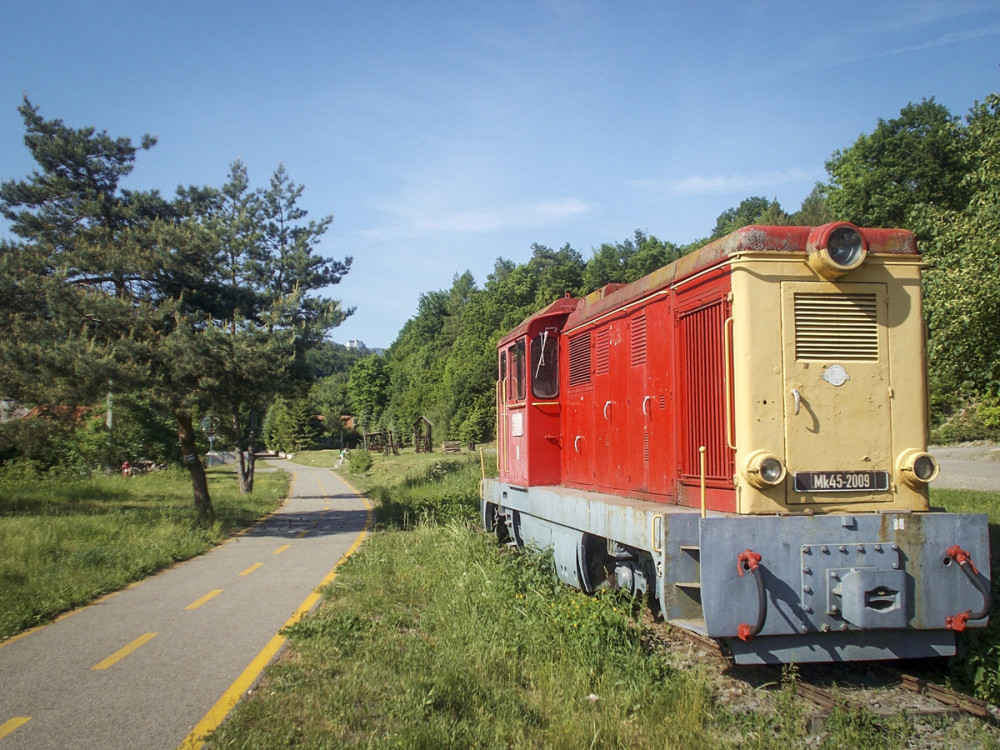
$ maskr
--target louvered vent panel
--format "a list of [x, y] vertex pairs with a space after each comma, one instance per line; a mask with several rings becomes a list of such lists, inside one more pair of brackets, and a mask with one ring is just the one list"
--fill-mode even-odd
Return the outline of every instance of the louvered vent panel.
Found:
[[591, 336], [590, 331], [570, 338], [569, 345], [569, 379], [568, 383], [570, 387], [589, 384], [591, 380]]
[[631, 365], [634, 367], [646, 364], [647, 344], [646, 317], [643, 312], [632, 319], [631, 326]]
[[723, 304], [719, 303], [686, 314], [680, 318], [684, 357], [683, 361], [686, 397], [684, 405], [687, 440], [682, 452], [682, 472], [688, 476], [698, 476], [700, 472], [699, 446], [706, 445], [706, 473], [708, 479], [723, 480], [732, 476], [732, 452], [726, 447], [724, 395], [724, 362], [722, 329], [727, 314]]
[[832, 294], [796, 293], [794, 297], [795, 337], [796, 359], [873, 361], [878, 359], [878, 331], [876, 294]]
[[595, 374], [598, 375], [608, 374], [610, 365], [610, 328], [606, 328], [597, 332], [596, 339], [596, 347]]

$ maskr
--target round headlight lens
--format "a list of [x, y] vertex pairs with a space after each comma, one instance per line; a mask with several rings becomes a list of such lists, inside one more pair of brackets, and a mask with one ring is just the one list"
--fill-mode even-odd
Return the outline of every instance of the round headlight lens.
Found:
[[927, 482], [931, 481], [935, 476], [937, 472], [937, 464], [931, 456], [925, 454], [918, 457], [913, 464], [913, 472], [916, 477], [922, 481]]
[[758, 450], [749, 455], [746, 459], [745, 466], [746, 477], [751, 486], [761, 490], [765, 490], [780, 484], [784, 480], [786, 473], [785, 466], [779, 457], [767, 450]]
[[897, 465], [902, 481], [915, 489], [921, 489], [938, 476], [940, 468], [936, 460], [929, 454], [921, 450], [910, 449], [904, 451], [899, 457]]
[[868, 251], [866, 239], [862, 231], [855, 226], [845, 222], [837, 222], [812, 228], [806, 243], [807, 263], [818, 275], [831, 280], [839, 278], [863, 264]]
[[856, 265], [861, 261], [863, 252], [863, 245], [861, 237], [857, 231], [847, 226], [840, 226], [830, 234], [827, 247], [827, 251], [832, 262], [844, 268], [850, 268]]
[[784, 471], [782, 464], [777, 458], [770, 457], [764, 459], [759, 466], [759, 472], [761, 479], [767, 483], [773, 485], [777, 483], [782, 479]]

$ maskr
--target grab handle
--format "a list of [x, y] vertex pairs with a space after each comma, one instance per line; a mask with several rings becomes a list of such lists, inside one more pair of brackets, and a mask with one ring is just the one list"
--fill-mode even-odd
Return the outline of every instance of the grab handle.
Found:
[[725, 320], [723, 327], [724, 371], [724, 386], [725, 392], [724, 396], [725, 416], [725, 429], [727, 445], [732, 450], [736, 449], [732, 423], [733, 411], [733, 404], [732, 385], [730, 376], [731, 364], [732, 329], [734, 321], [734, 317], [730, 317]]

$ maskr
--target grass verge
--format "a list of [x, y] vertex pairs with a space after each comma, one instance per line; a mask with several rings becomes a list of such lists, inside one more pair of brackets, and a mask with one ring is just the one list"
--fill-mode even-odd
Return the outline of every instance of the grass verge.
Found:
[[632, 603], [614, 595], [587, 597], [560, 585], [552, 575], [551, 562], [541, 556], [501, 553], [491, 539], [454, 520], [441, 524], [422, 522], [407, 531], [387, 528], [372, 535], [358, 553], [345, 563], [321, 610], [287, 631], [294, 646], [282, 661], [270, 669], [263, 684], [216, 733], [212, 747], [408, 748], [593, 747], [663, 748], [668, 738], [688, 737], [692, 747], [704, 736], [710, 705], [708, 690], [694, 673], [679, 673], [644, 647], [641, 628], [631, 613]]
[[33, 473], [0, 475], [0, 625], [0, 640], [50, 620], [60, 614], [123, 587], [177, 561], [196, 556], [274, 509], [287, 494], [288, 479], [285, 473], [262, 472], [257, 475], [254, 495], [240, 496], [236, 475], [224, 467], [216, 467], [207, 474], [217, 518], [210, 523], [200, 522], [193, 505], [189, 475], [183, 470], [170, 470], [127, 478], [119, 476], [96, 476], [85, 478], [47, 477]]
[[[807, 736], [805, 711], [794, 693], [794, 674], [772, 689], [759, 710], [733, 709], [719, 701], [709, 673], [696, 656], [678, 660], [645, 625], [636, 603], [609, 592], [591, 598], [558, 583], [547, 556], [507, 550], [477, 529], [479, 459], [405, 454], [393, 459], [378, 458], [365, 476], [344, 475], [357, 487], [378, 500], [375, 531], [357, 553], [342, 566], [320, 609], [286, 632], [292, 645], [211, 739], [211, 748], [303, 747], [308, 748], [640, 748], [919, 747], [926, 737], [907, 716], [889, 719], [865, 712], [838, 711], [823, 738]], [[957, 730], [942, 728], [944, 747], [960, 736], [963, 747], [989, 747], [996, 737], [965, 724]]]

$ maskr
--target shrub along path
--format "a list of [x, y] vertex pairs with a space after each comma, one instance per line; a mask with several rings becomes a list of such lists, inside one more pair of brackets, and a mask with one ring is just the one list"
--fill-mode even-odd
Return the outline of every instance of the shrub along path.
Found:
[[278, 630], [312, 607], [319, 598], [315, 590], [334, 575], [335, 567], [363, 539], [369, 524], [369, 506], [347, 484], [330, 471], [281, 461], [279, 465], [294, 475], [290, 499], [263, 523], [203, 556], [177, 566], [49, 625], [0, 643], [0, 747], [47, 748], [58, 747], [139, 748], [172, 750], [185, 742], [187, 747], [217, 724], [284, 642]]

